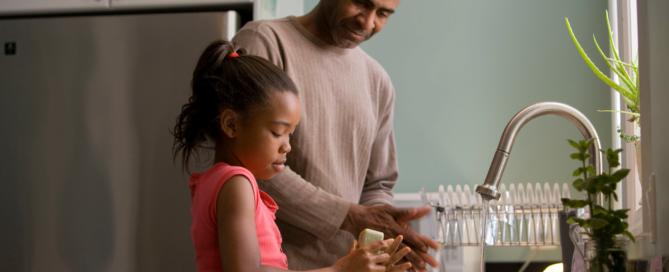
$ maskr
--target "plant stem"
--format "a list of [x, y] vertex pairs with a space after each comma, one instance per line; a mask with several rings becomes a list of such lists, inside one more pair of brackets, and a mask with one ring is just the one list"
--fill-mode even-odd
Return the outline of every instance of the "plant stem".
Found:
[[[593, 195], [586, 191], [586, 193], [588, 201], [588, 205], [590, 216], [591, 217], [594, 210], [593, 209]], [[584, 182], [587, 182], [588, 180], [588, 172], [589, 171], [585, 170], [583, 172], [583, 178]], [[581, 161], [583, 169], [587, 169], [586, 166], [586, 159], [582, 160]]]

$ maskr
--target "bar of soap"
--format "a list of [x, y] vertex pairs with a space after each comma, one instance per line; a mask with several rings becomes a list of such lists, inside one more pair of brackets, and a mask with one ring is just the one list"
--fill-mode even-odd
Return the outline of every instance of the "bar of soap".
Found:
[[382, 241], [384, 237], [384, 233], [374, 230], [366, 228], [359, 234], [358, 243], [360, 247], [362, 247], [367, 246], [377, 241]]

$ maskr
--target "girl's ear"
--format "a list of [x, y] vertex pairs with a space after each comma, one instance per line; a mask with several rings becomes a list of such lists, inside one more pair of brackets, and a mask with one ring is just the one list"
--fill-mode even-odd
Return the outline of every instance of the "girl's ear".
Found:
[[231, 109], [225, 109], [220, 113], [219, 118], [219, 125], [221, 130], [227, 137], [231, 138], [235, 138], [238, 131], [239, 115]]

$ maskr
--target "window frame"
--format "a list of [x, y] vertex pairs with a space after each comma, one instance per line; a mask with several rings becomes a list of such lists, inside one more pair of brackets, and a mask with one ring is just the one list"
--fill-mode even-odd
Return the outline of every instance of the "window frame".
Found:
[[[650, 233], [651, 219], [653, 215], [649, 213], [655, 209], [643, 209], [654, 205], [652, 197], [643, 197], [643, 192], [639, 178], [642, 170], [637, 168], [637, 155], [634, 144], [621, 141], [619, 129], [626, 135], [640, 135], [639, 128], [626, 120], [630, 117], [618, 112], [612, 115], [612, 145], [616, 148], [621, 148], [626, 152], [622, 152], [621, 166], [631, 170], [624, 182], [619, 185], [618, 194], [623, 197], [617, 208], [630, 208], [628, 221], [630, 232], [636, 236], [642, 236]], [[637, 4], [636, 0], [609, 0], [609, 8], [612, 31], [616, 42], [621, 59], [626, 62], [634, 61], [638, 63], [638, 31]], [[612, 108], [618, 111], [626, 109], [624, 101], [620, 98], [620, 94], [612, 89], [611, 94], [611, 100]], [[612, 78], [618, 82], [618, 77], [611, 71]]]

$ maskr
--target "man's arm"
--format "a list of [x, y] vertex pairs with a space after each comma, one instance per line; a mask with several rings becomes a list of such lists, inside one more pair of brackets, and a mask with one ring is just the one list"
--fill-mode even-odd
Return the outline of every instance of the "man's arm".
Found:
[[279, 208], [277, 215], [282, 221], [290, 224], [308, 232], [323, 240], [327, 241], [333, 237], [342, 224], [349, 210], [351, 203], [338, 196], [327, 192], [313, 185], [305, 180], [291, 169], [288, 166], [284, 171], [269, 181], [259, 183], [262, 189], [268, 193], [277, 201]]
[[434, 267], [438, 266], [436, 260], [427, 253], [428, 248], [438, 248], [436, 242], [425, 236], [421, 235], [408, 227], [409, 222], [420, 218], [430, 212], [431, 208], [427, 207], [417, 208], [396, 208], [390, 205], [393, 197], [392, 190], [398, 178], [398, 171], [393, 129], [394, 99], [394, 89], [388, 75], [383, 71], [378, 83], [378, 89], [375, 97], [378, 104], [378, 128], [371, 152], [369, 165], [360, 203], [364, 205], [352, 205], [341, 228], [353, 233], [360, 231], [362, 226], [380, 230], [390, 236], [403, 235], [406, 239], [406, 243], [415, 250], [405, 257], [413, 263], [416, 270], [425, 271], [426, 263]]
[[394, 90], [387, 75], [384, 72], [384, 76], [380, 79], [378, 85], [380, 89], [376, 95], [378, 106], [377, 112], [378, 118], [377, 132], [371, 149], [370, 160], [368, 168], [364, 187], [360, 199], [360, 204], [366, 205], [383, 204], [391, 204], [393, 196], [392, 190], [398, 178], [398, 169], [393, 128], [394, 100]]

